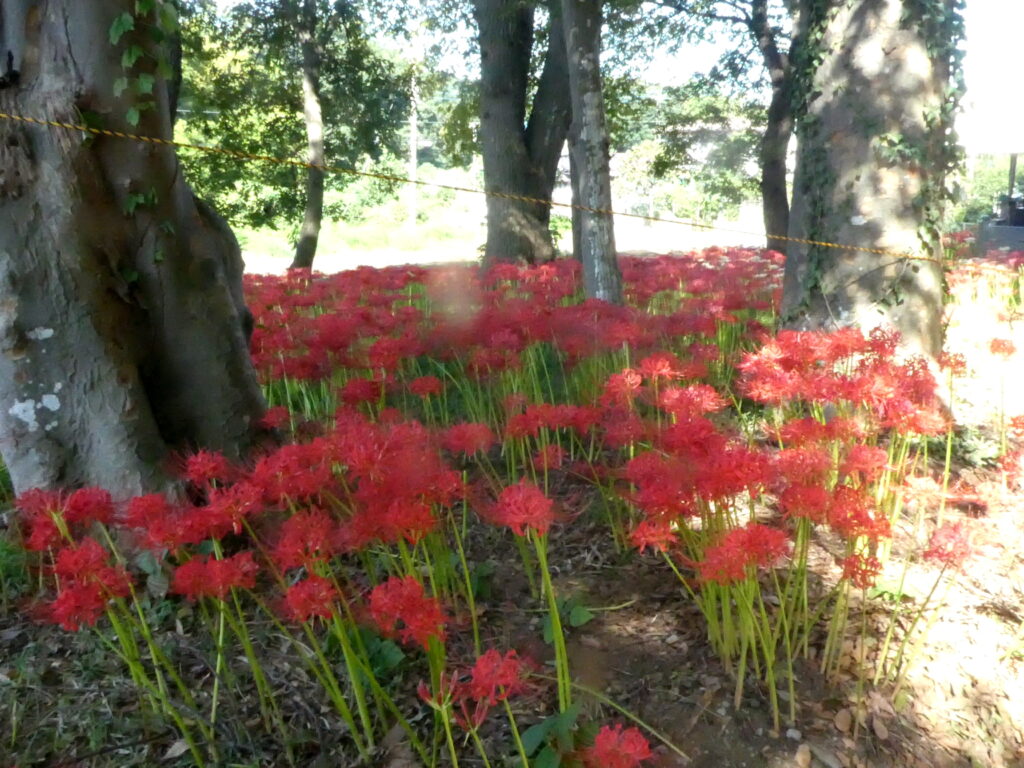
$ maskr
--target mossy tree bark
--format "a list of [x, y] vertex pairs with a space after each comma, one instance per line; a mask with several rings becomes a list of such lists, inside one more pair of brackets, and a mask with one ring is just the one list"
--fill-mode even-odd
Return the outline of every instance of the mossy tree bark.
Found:
[[[824, 329], [855, 324], [866, 329], [888, 325], [902, 332], [906, 348], [934, 356], [940, 351], [943, 287], [937, 227], [946, 167], [947, 127], [937, 116], [949, 113], [950, 56], [937, 54], [935, 40], [926, 38], [927, 25], [916, 16], [921, 0], [802, 0], [800, 108], [798, 115], [798, 153], [789, 236], [881, 250], [885, 253], [792, 243], [788, 246], [782, 312], [789, 327]], [[900, 254], [911, 254], [936, 260], [905, 258]]]
[[[166, 470], [171, 455], [200, 447], [219, 450], [236, 459], [256, 441], [264, 403], [247, 348], [246, 326], [252, 322], [242, 296], [242, 262], [236, 241], [222, 219], [192, 195], [172, 148], [4, 121], [0, 128], [0, 451], [18, 492], [31, 487], [102, 486], [119, 498], [168, 486]], [[13, 63], [20, 76], [0, 92], [0, 110], [77, 124], [87, 118], [112, 129], [169, 138], [171, 125], [168, 90], [157, 70], [156, 13], [135, 17], [135, 27], [112, 46], [110, 30], [116, 19], [136, 13], [134, 0], [0, 0], [3, 40], [17, 39], [22, 44]], [[130, 86], [116, 98], [112, 84], [124, 75], [121, 52], [130, 45], [144, 51], [127, 76], [153, 86], [135, 127], [125, 117], [147, 89]]]

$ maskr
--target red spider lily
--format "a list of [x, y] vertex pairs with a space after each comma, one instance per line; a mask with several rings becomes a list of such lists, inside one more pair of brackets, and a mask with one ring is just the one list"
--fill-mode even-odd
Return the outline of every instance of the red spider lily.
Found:
[[441, 380], [434, 376], [424, 376], [412, 380], [408, 385], [411, 393], [422, 398], [439, 395], [442, 393], [444, 388]]
[[73, 492], [67, 499], [64, 508], [64, 518], [70, 524], [86, 524], [94, 522], [108, 524], [113, 521], [114, 513], [114, 504], [108, 491], [98, 488], [83, 488]]
[[460, 453], [468, 456], [478, 453], [486, 453], [494, 443], [496, 439], [492, 430], [487, 424], [479, 423], [460, 423], [450, 427], [443, 432], [441, 438], [441, 446], [452, 453]]
[[109, 599], [128, 596], [131, 590], [131, 580], [124, 568], [108, 565], [108, 552], [92, 538], [87, 538], [81, 544], [65, 547], [57, 553], [54, 571], [60, 581], [60, 587], [57, 597], [49, 607], [53, 620], [69, 631], [77, 631], [83, 624], [93, 626], [105, 610]]
[[603, 393], [600, 398], [600, 404], [607, 406], [630, 406], [635, 398], [640, 394], [643, 382], [640, 372], [627, 368], [619, 373], [613, 374], [606, 380]]
[[335, 604], [339, 597], [337, 590], [331, 580], [315, 575], [310, 575], [305, 579], [296, 583], [287, 589], [285, 596], [285, 602], [286, 612], [289, 618], [300, 623], [308, 621], [314, 616], [329, 619], [333, 614]]
[[827, 520], [832, 501], [831, 495], [827, 489], [820, 485], [790, 485], [779, 494], [778, 501], [779, 508], [786, 517], [805, 518], [817, 524], [823, 523]]
[[678, 538], [669, 520], [661, 518], [647, 518], [639, 523], [629, 534], [630, 542], [642, 553], [649, 547], [660, 552], [665, 552], [673, 546], [678, 543]]
[[970, 533], [963, 521], [942, 526], [933, 533], [928, 546], [922, 556], [925, 560], [937, 563], [944, 567], [962, 569], [964, 562], [972, 556], [973, 550], [970, 540]]
[[445, 636], [444, 627], [446, 619], [440, 603], [437, 599], [427, 597], [422, 584], [411, 576], [401, 578], [391, 578], [372, 590], [369, 597], [370, 614], [377, 627], [385, 634], [394, 634], [399, 623], [405, 625], [396, 631], [402, 642], [415, 642], [425, 649], [429, 649], [429, 641], [433, 636], [443, 643]]
[[561, 467], [566, 458], [566, 452], [558, 444], [551, 444], [537, 451], [532, 458], [532, 466], [539, 471], [549, 471]]
[[839, 485], [833, 491], [827, 515], [827, 522], [835, 531], [849, 541], [853, 541], [864, 535], [873, 541], [892, 536], [890, 521], [878, 512], [872, 499], [865, 490], [846, 485]]
[[944, 352], [938, 358], [938, 365], [955, 377], [965, 376], [967, 370], [967, 364], [966, 359], [963, 354]]
[[369, 403], [376, 402], [382, 397], [384, 383], [378, 379], [356, 377], [349, 380], [339, 390], [339, 396], [346, 405], [357, 405], [361, 403]]
[[696, 563], [700, 578], [704, 582], [713, 582], [725, 585], [737, 582], [747, 577], [753, 567], [769, 567], [788, 554], [790, 542], [785, 533], [779, 529], [750, 522], [747, 526], [729, 531], [723, 538], [719, 545], [706, 548], [704, 560]]
[[184, 476], [188, 481], [201, 488], [206, 488], [216, 483], [222, 484], [232, 479], [234, 472], [231, 465], [222, 453], [201, 450], [187, 457], [185, 465]]
[[888, 458], [886, 451], [878, 447], [861, 444], [855, 444], [849, 449], [843, 462], [840, 467], [840, 474], [846, 477], [857, 475], [862, 483], [871, 483], [879, 478], [887, 466]]
[[455, 722], [467, 730], [479, 729], [495, 705], [526, 690], [526, 667], [513, 650], [503, 655], [493, 648], [481, 655], [467, 675], [454, 676], [450, 691], [456, 711]]
[[260, 421], [259, 426], [270, 429], [279, 429], [290, 422], [290, 411], [284, 406], [275, 406], [267, 409]]
[[315, 508], [294, 514], [282, 524], [279, 537], [270, 555], [276, 566], [282, 570], [299, 567], [312, 571], [314, 564], [326, 561], [335, 554], [334, 537], [336, 526], [335, 522], [325, 511]]
[[253, 589], [259, 567], [255, 562], [252, 551], [246, 551], [224, 559], [213, 559], [206, 557], [197, 557], [178, 567], [173, 574], [170, 591], [184, 596], [191, 600], [207, 597], [223, 600], [233, 588]]
[[989, 347], [991, 354], [1006, 358], [1010, 357], [1016, 352], [1016, 348], [1013, 342], [1007, 339], [994, 338], [990, 342]]
[[840, 563], [843, 570], [843, 578], [849, 580], [856, 588], [867, 589], [873, 586], [882, 568], [882, 564], [876, 557], [860, 554], [853, 554], [843, 559]]
[[49, 605], [49, 613], [55, 623], [68, 631], [78, 631], [82, 625], [93, 626], [106, 609], [109, 597], [100, 585], [95, 583], [76, 584], [68, 585], [60, 590], [55, 600]]
[[722, 410], [727, 404], [718, 392], [708, 385], [697, 384], [684, 387], [668, 386], [658, 393], [658, 407], [680, 419], [694, 417], [707, 413]]
[[209, 491], [207, 503], [204, 507], [196, 507], [191, 511], [195, 526], [207, 529], [201, 538], [220, 538], [230, 532], [241, 533], [243, 520], [263, 510], [263, 493], [261, 488], [248, 482], [241, 482], [226, 488], [213, 488]]
[[681, 366], [679, 360], [674, 354], [665, 352], [658, 352], [647, 357], [640, 361], [638, 368], [640, 373], [644, 378], [655, 382], [661, 379], [669, 379], [678, 378], [679, 370]]
[[595, 738], [594, 745], [582, 751], [584, 765], [588, 768], [634, 768], [644, 761], [653, 757], [649, 744], [638, 729], [630, 727], [624, 730], [620, 724], [616, 724], [614, 728], [603, 725]]
[[499, 524], [509, 527], [516, 536], [525, 536], [525, 528], [531, 528], [541, 535], [546, 534], [554, 520], [554, 504], [538, 487], [524, 478], [517, 484], [504, 488], [500, 494], [494, 507], [490, 510], [489, 517]]
[[31, 551], [43, 551], [61, 546], [63, 542], [63, 538], [53, 516], [63, 515], [64, 503], [63, 497], [59, 492], [45, 490], [36, 488], [20, 493], [15, 500], [15, 506], [21, 513], [23, 524], [28, 528], [28, 534], [25, 538], [25, 547]]

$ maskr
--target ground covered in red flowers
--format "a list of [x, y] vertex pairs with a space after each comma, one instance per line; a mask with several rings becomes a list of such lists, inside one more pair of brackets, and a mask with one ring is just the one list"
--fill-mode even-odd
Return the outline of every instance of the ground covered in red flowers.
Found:
[[749, 250], [711, 250], [696, 254], [623, 259], [628, 306], [581, 301], [578, 268], [570, 261], [529, 268], [499, 266], [483, 276], [471, 265], [247, 278], [247, 293], [257, 322], [251, 349], [271, 405], [266, 422], [281, 437], [243, 467], [206, 452], [181, 458], [182, 493], [113, 500], [103, 489], [21, 494], [8, 516], [11, 540], [0, 553], [5, 618], [0, 619], [0, 707], [7, 730], [0, 752], [10, 765], [106, 765], [638, 766], [1024, 766], [1024, 564], [1020, 489], [1024, 427], [1019, 265], [1002, 256], [952, 264], [947, 351], [937, 365], [902, 357], [890, 332], [774, 333], [781, 267], [775, 255]]

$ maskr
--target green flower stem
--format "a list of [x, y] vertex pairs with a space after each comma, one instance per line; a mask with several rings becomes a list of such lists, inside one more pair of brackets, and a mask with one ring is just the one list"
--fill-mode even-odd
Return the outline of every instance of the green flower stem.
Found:
[[[454, 518], [454, 513], [449, 509], [449, 521], [453, 532], [460, 565], [463, 575], [467, 607], [469, 611], [473, 636], [475, 655], [480, 656], [482, 649], [474, 593], [470, 571], [465, 553], [462, 539], [464, 532], [460, 533], [459, 528]], [[463, 520], [465, 522], [467, 503], [464, 499], [463, 504]]]
[[[330, 662], [326, 657], [321, 646], [308, 622], [303, 622], [302, 627], [319, 664], [319, 671], [314, 666], [314, 672], [332, 700], [336, 710], [342, 718], [349, 730], [360, 756], [365, 760], [369, 758], [369, 750], [360, 735], [351, 708], [346, 700], [334, 673]], [[372, 734], [372, 725], [369, 733]]]
[[517, 750], [522, 764], [520, 768], [529, 768], [529, 760], [512, 710], [507, 698], [504, 698], [503, 704]]
[[492, 768], [492, 767], [487, 754], [486, 749], [479, 736], [476, 727], [469, 730], [470, 737], [473, 741], [482, 760], [484, 768]]
[[347, 673], [367, 743], [371, 750], [375, 745], [374, 732], [372, 720], [370, 716], [361, 674], [356, 667], [355, 658], [355, 653], [348, 635], [348, 630], [341, 620], [339, 614], [334, 610], [331, 624], [334, 635], [341, 646]]
[[547, 599], [555, 652], [555, 661], [558, 683], [559, 712], [565, 712], [571, 705], [571, 686], [572, 682], [565, 640], [556, 596], [550, 574], [546, 553], [547, 543], [546, 535], [537, 534], [533, 529], [528, 529], [528, 536], [532, 540], [538, 560], [544, 590]]

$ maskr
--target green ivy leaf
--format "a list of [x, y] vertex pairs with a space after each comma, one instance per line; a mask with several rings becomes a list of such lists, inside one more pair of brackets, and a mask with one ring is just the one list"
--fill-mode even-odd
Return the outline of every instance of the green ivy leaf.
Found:
[[160, 5], [158, 17], [160, 28], [166, 32], [172, 32], [178, 28], [178, 15], [173, 3], [168, 2], [164, 2]]
[[129, 124], [134, 127], [137, 127], [140, 121], [141, 116], [141, 112], [139, 108], [135, 106], [131, 106], [126, 113], [126, 119]]
[[109, 37], [111, 45], [116, 45], [125, 33], [135, 29], [135, 21], [133, 16], [127, 12], [122, 12], [113, 22], [109, 30]]
[[145, 203], [146, 199], [144, 195], [136, 193], [130, 193], [126, 199], [123, 208], [126, 214], [130, 215], [133, 214], [137, 207], [142, 204]]
[[135, 9], [136, 15], [143, 16], [151, 12], [155, 6], [155, 0], [136, 0]]
[[118, 77], [113, 84], [113, 93], [115, 97], [120, 97], [127, 88], [128, 86], [128, 81], [127, 77]]
[[144, 53], [142, 48], [138, 45], [133, 44], [126, 49], [122, 54], [121, 63], [122, 68], [127, 69], [131, 68], [139, 59]]
[[149, 73], [141, 73], [137, 79], [137, 89], [139, 94], [144, 95], [152, 94], [156, 78], [155, 76]]

